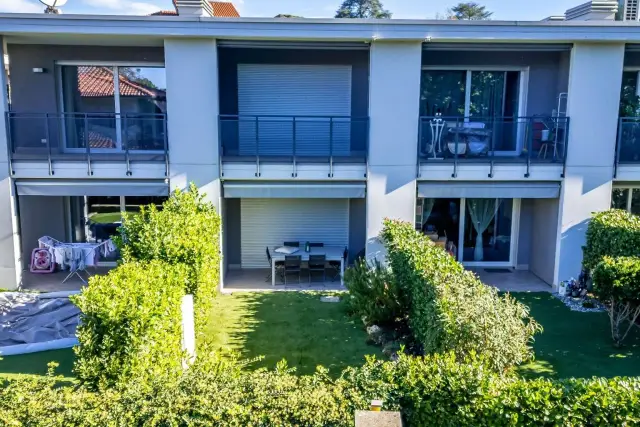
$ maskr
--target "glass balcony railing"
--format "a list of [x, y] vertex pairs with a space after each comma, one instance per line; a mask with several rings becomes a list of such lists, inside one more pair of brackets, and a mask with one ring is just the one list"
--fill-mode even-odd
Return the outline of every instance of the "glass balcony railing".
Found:
[[168, 150], [166, 114], [114, 113], [35, 113], [7, 112], [7, 122], [10, 160], [48, 160], [51, 175], [53, 173], [52, 164], [54, 160], [77, 161], [86, 161], [90, 175], [92, 161], [120, 159], [126, 163], [127, 175], [131, 175], [130, 160], [146, 157], [163, 161], [168, 164]]
[[222, 160], [227, 161], [256, 162], [258, 169], [261, 162], [312, 163], [366, 163], [367, 155], [369, 122], [367, 117], [333, 116], [267, 116], [221, 115], [219, 119], [219, 128]]
[[640, 117], [624, 117], [619, 119], [619, 123], [616, 154], [616, 164], [633, 163], [640, 163]]
[[492, 167], [488, 176], [492, 176], [494, 165], [500, 163], [521, 163], [527, 165], [527, 176], [532, 163], [564, 163], [567, 149], [567, 141], [569, 126], [569, 117], [558, 117], [537, 116], [527, 117], [452, 117], [430, 116], [420, 118], [418, 151], [419, 163], [444, 162], [454, 163], [454, 176], [458, 165], [465, 163], [486, 163]]

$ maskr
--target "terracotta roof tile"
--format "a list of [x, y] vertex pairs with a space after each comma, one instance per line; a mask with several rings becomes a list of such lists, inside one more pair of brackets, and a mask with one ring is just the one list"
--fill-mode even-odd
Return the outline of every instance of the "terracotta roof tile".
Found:
[[[240, 17], [239, 13], [231, 1], [209, 1], [212, 8], [214, 17]], [[151, 14], [151, 16], [174, 16], [178, 15], [175, 0], [173, 0], [174, 11], [166, 10], [159, 11]]]

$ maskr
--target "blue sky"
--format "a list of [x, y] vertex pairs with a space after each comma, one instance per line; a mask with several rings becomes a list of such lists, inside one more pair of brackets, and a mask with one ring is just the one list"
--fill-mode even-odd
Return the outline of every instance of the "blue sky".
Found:
[[[242, 16], [271, 17], [279, 13], [286, 13], [308, 17], [332, 17], [342, 0], [235, 0], [234, 4]], [[567, 9], [583, 2], [585, 0], [477, 0], [495, 14], [492, 19], [515, 20], [538, 20], [550, 15], [561, 15]], [[65, 14], [123, 14], [144, 15], [160, 9], [172, 9], [170, 0], [69, 0], [62, 9]], [[447, 8], [456, 3], [457, 0], [446, 2], [407, 0], [383, 0], [383, 5], [393, 13], [393, 18], [413, 18], [418, 19], [433, 18], [438, 14], [443, 14]], [[0, 0], [0, 12], [26, 12], [41, 13], [44, 7], [36, 0]]]

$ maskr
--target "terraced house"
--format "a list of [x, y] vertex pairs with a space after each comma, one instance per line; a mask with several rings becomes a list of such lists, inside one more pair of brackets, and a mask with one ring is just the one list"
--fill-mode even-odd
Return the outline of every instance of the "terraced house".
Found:
[[[534, 22], [415, 20], [267, 19], [214, 16], [210, 2], [176, 0], [177, 13], [143, 17], [0, 14], [0, 37], [8, 66], [2, 76], [3, 95], [0, 140], [0, 271], [1, 287], [27, 286], [37, 276], [29, 272], [30, 255], [43, 235], [65, 242], [100, 242], [115, 233], [122, 211], [135, 211], [140, 203], [160, 203], [173, 190], [195, 182], [220, 211], [223, 221], [224, 287], [233, 287], [239, 277], [264, 283], [264, 275], [251, 273], [270, 267], [264, 250], [287, 241], [318, 241], [348, 250], [347, 263], [359, 254], [376, 256], [382, 218], [389, 217], [411, 221], [465, 265], [485, 272], [499, 269], [514, 277], [552, 286], [579, 273], [586, 225], [592, 213], [615, 206], [640, 212], [640, 83], [640, 23], [613, 21], [618, 2], [585, 3], [562, 16]], [[98, 262], [107, 267], [117, 260], [117, 252], [105, 252]]]

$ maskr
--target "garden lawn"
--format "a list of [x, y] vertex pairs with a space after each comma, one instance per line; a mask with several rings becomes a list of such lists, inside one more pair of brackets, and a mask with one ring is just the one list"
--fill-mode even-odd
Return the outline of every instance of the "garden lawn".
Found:
[[41, 376], [47, 374], [48, 363], [52, 361], [58, 361], [59, 365], [54, 372], [71, 380], [74, 357], [73, 348], [63, 349], [55, 350], [11, 356], [3, 356], [0, 362], [0, 378], [15, 378], [32, 375]]
[[570, 377], [585, 378], [593, 376], [613, 377], [618, 376], [640, 376], [640, 329], [636, 327], [628, 336], [622, 349], [616, 349], [612, 344], [609, 319], [607, 313], [586, 313], [571, 311], [560, 301], [548, 293], [511, 293], [514, 297], [530, 307], [532, 316], [544, 327], [544, 332], [535, 336], [534, 350], [536, 360], [519, 368], [521, 374], [528, 377], [543, 376], [562, 378]]
[[[217, 348], [227, 348], [237, 351], [242, 359], [251, 359], [264, 355], [264, 360], [251, 364], [248, 368], [273, 367], [284, 358], [290, 367], [295, 367], [298, 374], [312, 374], [318, 364], [330, 369], [330, 374], [337, 375], [347, 366], [358, 366], [364, 364], [364, 355], [373, 354], [379, 358], [383, 357], [379, 347], [366, 344], [367, 335], [361, 322], [347, 315], [343, 303], [325, 303], [320, 301], [321, 292], [281, 292], [241, 293], [217, 296], [207, 333]], [[348, 294], [342, 294], [343, 299]]]

